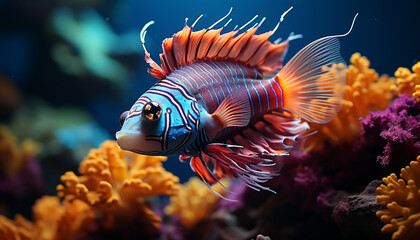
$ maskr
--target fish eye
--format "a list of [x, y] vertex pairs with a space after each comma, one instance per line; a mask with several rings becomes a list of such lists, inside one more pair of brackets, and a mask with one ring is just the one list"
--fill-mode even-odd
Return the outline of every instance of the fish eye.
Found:
[[120, 117], [120, 123], [121, 127], [122, 127], [124, 123], [129, 112], [130, 111], [126, 111], [122, 113]]
[[162, 109], [160, 105], [157, 103], [153, 101], [149, 101], [151, 102], [146, 103], [144, 107], [143, 108], [143, 112], [144, 116], [150, 120], [158, 120], [160, 117], [162, 113]]

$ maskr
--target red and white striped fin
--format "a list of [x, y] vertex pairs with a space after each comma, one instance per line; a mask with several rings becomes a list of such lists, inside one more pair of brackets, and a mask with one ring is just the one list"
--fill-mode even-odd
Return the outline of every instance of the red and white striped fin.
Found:
[[[222, 34], [221, 33], [227, 24], [223, 27], [218, 29], [210, 29], [215, 25], [228, 16], [227, 15], [218, 21], [209, 28], [196, 31], [192, 30], [197, 21], [190, 27], [187, 25], [172, 37], [164, 40], [162, 46], [164, 52], [160, 54], [161, 66], [158, 66], [149, 56], [146, 50], [146, 59], [152, 68], [148, 70], [152, 76], [161, 79], [165, 77], [175, 70], [183, 66], [196, 62], [210, 60], [225, 60], [256, 68], [262, 74], [272, 71], [282, 66], [283, 60], [288, 48], [289, 39], [283, 42], [277, 44], [271, 43], [268, 39], [276, 30], [287, 12], [291, 10], [290, 7], [282, 16], [276, 27], [271, 31], [259, 35], [255, 34], [265, 18], [260, 23], [255, 25], [244, 32], [238, 35], [239, 31], [254, 20], [254, 18], [239, 29]], [[146, 30], [144, 27], [141, 33], [143, 43]], [[145, 27], [150, 26], [150, 22]]]

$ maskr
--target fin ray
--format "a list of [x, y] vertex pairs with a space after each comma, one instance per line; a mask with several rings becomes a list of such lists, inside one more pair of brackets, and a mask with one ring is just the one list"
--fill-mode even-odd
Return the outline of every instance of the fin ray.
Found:
[[223, 34], [219, 34], [225, 27], [215, 30], [209, 28], [195, 31], [187, 25], [180, 31], [171, 38], [165, 39], [162, 44], [163, 52], [160, 56], [161, 62], [161, 67], [154, 62], [148, 54], [147, 62], [153, 68], [148, 71], [152, 76], [160, 79], [164, 78], [175, 70], [190, 63], [211, 60], [226, 60], [241, 64], [245, 66], [254, 67], [262, 74], [270, 72], [282, 66], [283, 59], [287, 51], [289, 40], [279, 43], [272, 43], [267, 39], [274, 33], [271, 31], [257, 35], [255, 31], [262, 25], [258, 23], [246, 31], [234, 37], [241, 29], [235, 30]]
[[297, 114], [308, 121], [319, 123], [325, 123], [330, 121], [341, 108], [340, 101], [342, 97], [345, 83], [345, 71], [346, 65], [340, 54], [340, 48], [338, 39], [333, 36], [319, 39], [311, 43], [298, 52], [280, 71], [275, 78], [280, 84], [284, 90], [285, 108]]
[[240, 94], [236, 94], [233, 92], [225, 98], [213, 114], [213, 115], [217, 115], [222, 122], [222, 128], [231, 127], [245, 127], [250, 122], [251, 112], [250, 104], [247, 96], [242, 95]]

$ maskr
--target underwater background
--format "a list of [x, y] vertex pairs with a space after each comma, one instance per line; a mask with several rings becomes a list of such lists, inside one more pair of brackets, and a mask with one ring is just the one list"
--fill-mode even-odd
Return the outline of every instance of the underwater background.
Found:
[[[0, 0], [0, 239], [269, 239], [402, 239], [420, 239], [420, 167], [416, 159], [420, 152], [420, 3], [416, 1], [302, 1], [214, 1], [67, 0]], [[157, 81], [148, 74], [139, 37], [140, 29], [150, 20], [156, 21], [148, 30], [146, 45], [153, 58], [157, 59], [163, 41], [184, 27], [186, 16], [191, 24], [200, 14], [204, 14], [195, 29], [207, 28], [233, 8], [231, 28], [245, 23], [255, 15], [267, 18], [258, 33], [270, 31], [277, 23], [281, 14], [291, 6], [295, 7], [287, 15], [273, 38], [287, 38], [292, 31], [304, 37], [291, 42], [285, 62], [308, 43], [323, 36], [346, 33], [355, 14], [359, 14], [352, 32], [340, 40], [342, 56], [348, 64], [347, 85], [343, 108], [335, 120], [325, 126], [311, 125], [317, 132], [285, 160], [284, 172], [267, 184], [279, 193], [255, 192], [234, 181], [229, 182], [239, 202], [222, 201], [195, 178], [189, 164], [178, 162], [178, 156], [166, 158], [141, 156], [121, 151], [114, 141], [118, 130], [120, 114], [129, 109], [139, 96]]]

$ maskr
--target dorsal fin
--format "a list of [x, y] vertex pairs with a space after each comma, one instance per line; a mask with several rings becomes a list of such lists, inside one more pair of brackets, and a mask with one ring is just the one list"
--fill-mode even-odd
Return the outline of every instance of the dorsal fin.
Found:
[[220, 34], [224, 27], [217, 29], [205, 29], [197, 31], [193, 31], [194, 26], [190, 27], [186, 24], [184, 28], [170, 38], [164, 39], [162, 46], [164, 52], [160, 54], [161, 64], [161, 68], [146, 54], [148, 58], [147, 61], [152, 68], [147, 71], [154, 77], [162, 79], [178, 68], [192, 63], [209, 60], [226, 60], [242, 64], [246, 66], [254, 67], [262, 74], [273, 71], [282, 66], [283, 59], [287, 51], [289, 40], [284, 41], [278, 44], [271, 43], [268, 39], [274, 32], [277, 27], [273, 30], [259, 35], [255, 34], [260, 25], [255, 25], [246, 31], [237, 35], [239, 30], [235, 30], [222, 34]]

